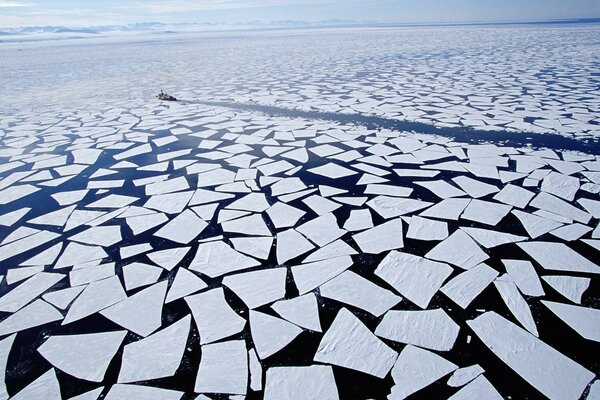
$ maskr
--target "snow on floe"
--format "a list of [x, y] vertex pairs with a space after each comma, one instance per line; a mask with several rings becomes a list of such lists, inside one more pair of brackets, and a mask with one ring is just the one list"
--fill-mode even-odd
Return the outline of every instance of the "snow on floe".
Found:
[[287, 272], [287, 268], [272, 268], [268, 269], [226, 276], [223, 280], [223, 285], [230, 289], [251, 309], [280, 299], [285, 296], [285, 291]]
[[16, 400], [44, 399], [51, 400], [60, 400], [62, 399], [60, 391], [59, 381], [57, 379], [55, 369], [50, 369], [49, 371], [43, 374], [11, 398], [11, 399]]
[[473, 380], [480, 375], [485, 372], [482, 367], [477, 364], [470, 366], [457, 369], [448, 380], [447, 385], [454, 387], [458, 387], [463, 386]]
[[374, 254], [379, 254], [387, 250], [398, 249], [404, 247], [402, 221], [399, 217], [359, 233], [353, 235], [352, 237], [363, 253]]
[[591, 280], [590, 278], [567, 276], [542, 276], [542, 279], [555, 290], [566, 298], [577, 304], [581, 303], [583, 293], [587, 290], [590, 284]]
[[541, 302], [553, 313], [562, 320], [580, 335], [586, 339], [591, 340], [596, 342], [600, 341], [600, 310], [591, 308], [541, 300]]
[[298, 265], [292, 267], [291, 269], [295, 285], [301, 295], [307, 293], [343, 272], [353, 265], [352, 257], [346, 255], [339, 257]]
[[282, 319], [263, 313], [251, 310], [249, 316], [250, 329], [252, 334], [252, 339], [259, 358], [264, 359], [276, 353], [285, 347], [303, 331], [296, 325]]
[[0, 311], [7, 312], [15, 312], [23, 307], [60, 281], [66, 276], [62, 274], [40, 272], [10, 291], [0, 298]]
[[260, 265], [259, 262], [236, 251], [222, 241], [212, 241], [214, 242], [201, 243], [198, 247], [194, 258], [189, 265], [189, 269], [213, 277], [220, 276], [232, 272], [250, 268]]
[[377, 267], [375, 274], [387, 282], [402, 295], [412, 302], [422, 308], [426, 308], [434, 295], [440, 288], [445, 280], [450, 276], [453, 271], [451, 267], [446, 264], [428, 260], [411, 254], [394, 251], [391, 251], [381, 262]]
[[128, 344], [124, 347], [121, 367], [119, 372], [118, 383], [124, 383], [142, 381], [164, 377], [173, 376], [180, 365], [185, 348], [190, 328], [191, 320], [191, 316], [187, 315], [169, 326], [139, 341]]
[[324, 297], [336, 300], [340, 302], [360, 308], [378, 317], [394, 306], [402, 300], [402, 298], [351, 271], [347, 270], [346, 271], [322, 285], [319, 290], [321, 297]]
[[[1, 340], [0, 341], [0, 369], [6, 373], [9, 354], [13, 345], [16, 335], [14, 334]], [[1, 378], [0, 381], [0, 399], [7, 400], [9, 396], [6, 389], [5, 378]]]
[[115, 384], [110, 389], [104, 400], [122, 400], [136, 398], [148, 400], [180, 400], [185, 393], [178, 391], [147, 386], [126, 384]]
[[573, 250], [563, 243], [549, 242], [526, 242], [517, 244], [523, 250], [545, 269], [552, 270], [578, 272], [596, 274], [600, 273], [600, 267]]
[[428, 252], [424, 257], [439, 261], [446, 262], [468, 270], [478, 265], [490, 257], [484, 252], [481, 249], [473, 239], [462, 230], [456, 230], [455, 232]]
[[448, 236], [448, 228], [446, 222], [428, 219], [417, 216], [412, 216], [410, 220], [409, 226], [406, 237], [411, 239], [431, 241], [440, 241], [446, 239]]
[[239, 332], [244, 328], [246, 321], [231, 309], [225, 299], [223, 288], [218, 288], [190, 296], [184, 298], [191, 311], [200, 335], [200, 344], [207, 344], [227, 337]]
[[440, 290], [448, 297], [462, 308], [466, 309], [469, 305], [499, 274], [496, 270], [483, 263], [458, 275], [446, 283]]
[[493, 282], [496, 288], [507, 307], [520, 324], [532, 334], [537, 337], [538, 333], [537, 328], [528, 304], [521, 295], [515, 283], [511, 281], [507, 275], [502, 275]]
[[63, 335], [51, 336], [38, 348], [38, 352], [51, 364], [58, 369], [78, 378], [94, 382], [99, 382], [103, 381], [106, 371], [112, 359], [115, 355], [128, 331], [115, 331], [110, 332], [75, 335]]
[[[495, 313], [490, 311], [485, 313], [473, 320], [466, 322], [484, 344], [499, 358], [526, 381], [550, 399], [578, 399], [595, 374], [546, 344], [534, 336]], [[540, 368], [540, 365], [552, 366], [552, 368]]]
[[533, 266], [529, 261], [517, 260], [507, 260], [503, 259], [502, 262], [506, 269], [511, 281], [513, 281], [524, 295], [531, 296], [542, 296], [545, 294], [538, 276]]
[[283, 300], [274, 303], [271, 307], [273, 310], [283, 318], [301, 327], [317, 332], [321, 332], [321, 326], [318, 309], [318, 304], [314, 293], [307, 293], [307, 294], [297, 297], [291, 299]]
[[479, 375], [477, 378], [462, 388], [452, 396], [447, 399], [450, 400], [473, 400], [478, 399], [501, 400], [503, 398], [494, 387], [483, 375]]
[[204, 345], [202, 347], [202, 354], [195, 383], [195, 387], [194, 391], [197, 393], [217, 393], [245, 395], [248, 384], [248, 356], [245, 342], [242, 340], [236, 340]]
[[412, 344], [418, 346], [434, 350], [443, 351], [447, 351], [451, 350], [458, 335], [460, 328], [446, 313], [444, 310], [438, 308], [433, 310], [415, 311], [402, 311], [392, 310], [387, 312], [375, 331], [377, 336], [402, 343]]
[[314, 360], [318, 362], [335, 365], [359, 371], [382, 378], [387, 375], [397, 358], [397, 353], [379, 339], [356, 317], [348, 309], [342, 308], [329, 328], [324, 335], [315, 354]]
[[388, 398], [400, 400], [405, 398], [445, 376], [458, 368], [458, 366], [448, 361], [442, 357], [429, 351], [408, 344], [400, 353], [392, 370], [392, 377], [395, 383]]
[[339, 399], [332, 367], [323, 365], [313, 365], [309, 366], [289, 367], [273, 367], [268, 369], [266, 373], [266, 378], [264, 399], [267, 400], [319, 399], [326, 400], [337, 400]]
[[9, 316], [0, 323], [0, 335], [6, 335], [55, 321], [62, 320], [63, 316], [58, 310], [46, 302], [40, 299], [38, 299]]

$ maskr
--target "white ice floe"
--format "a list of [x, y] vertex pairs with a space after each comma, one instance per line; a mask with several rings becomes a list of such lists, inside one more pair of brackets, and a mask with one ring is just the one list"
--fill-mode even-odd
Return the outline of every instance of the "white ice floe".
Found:
[[158, 281], [163, 271], [162, 268], [143, 263], [135, 262], [130, 264], [129, 264], [122, 267], [122, 272], [125, 283], [125, 287], [127, 291], [152, 284]]
[[531, 242], [519, 243], [517, 245], [545, 269], [552, 270], [578, 272], [597, 274], [600, 273], [600, 267], [573, 250], [563, 243], [549, 242], [541, 242]]
[[287, 272], [287, 268], [271, 268], [262, 270], [247, 272], [239, 274], [226, 276], [221, 283], [230, 289], [251, 309], [280, 299], [285, 296], [285, 291]]
[[264, 193], [251, 193], [229, 204], [226, 208], [249, 211], [259, 213], [267, 210], [270, 206], [267, 201]]
[[126, 331], [107, 332], [75, 335], [57, 335], [49, 337], [37, 350], [47, 361], [55, 367], [77, 378], [95, 382], [99, 382], [103, 381], [106, 371], [111, 361], [117, 352], [121, 344], [127, 333]]
[[361, 209], [359, 210], [351, 210], [350, 215], [344, 224], [343, 228], [348, 231], [353, 232], [359, 231], [371, 228], [374, 226], [373, 223], [371, 213], [368, 209]]
[[509, 243], [513, 243], [523, 241], [529, 238], [512, 234], [493, 230], [489, 230], [477, 228], [461, 227], [460, 229], [465, 232], [479, 244], [487, 249]]
[[531, 296], [542, 296], [545, 294], [538, 276], [532, 264], [528, 261], [503, 259], [502, 262], [510, 278], [524, 295]]
[[152, 214], [136, 216], [132, 217], [126, 218], [126, 222], [129, 227], [132, 231], [134, 235], [137, 235], [151, 229], [155, 227], [163, 224], [170, 220], [165, 214], [161, 213], [152, 213]]
[[415, 311], [400, 311], [392, 310], [387, 312], [384, 317], [375, 330], [375, 335], [391, 340], [414, 345], [434, 350], [443, 351], [447, 351], [451, 350], [458, 335], [460, 328], [446, 313], [444, 310], [438, 308], [433, 310]]
[[65, 310], [83, 290], [87, 285], [81, 285], [83, 286], [71, 287], [47, 293], [42, 296], [43, 299], [54, 306], [62, 310]]
[[409, 226], [406, 237], [412, 239], [428, 241], [438, 241], [446, 239], [448, 236], [448, 227], [446, 222], [428, 219], [417, 216], [413, 216], [410, 220]]
[[188, 204], [193, 205], [192, 201], [193, 199], [194, 191], [184, 191], [186, 192], [171, 193], [151, 196], [144, 204], [143, 207], [169, 214], [180, 214]]
[[438, 197], [442, 199], [446, 199], [448, 198], [466, 196], [466, 193], [445, 181], [441, 180], [435, 181], [415, 181], [414, 183], [427, 189]]
[[440, 201], [442, 202], [437, 203], [419, 214], [419, 216], [436, 218], [450, 220], [458, 220], [460, 216], [471, 201], [470, 199], [461, 199], [450, 198]]
[[156, 400], [179, 400], [183, 397], [184, 393], [179, 391], [172, 390], [155, 387], [138, 385], [124, 384], [115, 384], [110, 389], [104, 400], [122, 400], [133, 399]]
[[261, 391], [263, 387], [263, 371], [262, 366], [254, 349], [250, 349], [248, 352], [249, 367], [250, 377], [250, 387], [252, 391]]
[[335, 216], [331, 213], [327, 213], [305, 223], [295, 229], [318, 246], [322, 247], [344, 235], [346, 231], [339, 228]]
[[481, 198], [493, 193], [497, 193], [499, 190], [496, 186], [489, 184], [461, 175], [452, 179], [453, 182], [455, 183], [472, 198]]
[[170, 221], [153, 235], [170, 240], [178, 243], [187, 244], [197, 237], [208, 225], [205, 221], [198, 217], [193, 211], [187, 209]]
[[316, 297], [314, 293], [307, 293], [307, 294], [287, 300], [281, 300], [271, 305], [272, 309], [283, 318], [301, 327], [317, 332], [321, 332], [321, 326], [319, 316], [318, 305]]
[[33, 327], [39, 326], [51, 322], [63, 319], [62, 314], [55, 308], [41, 299], [38, 299], [9, 316], [0, 323], [0, 335], [2, 336], [17, 332]]
[[192, 313], [197, 327], [200, 334], [200, 344], [207, 344], [230, 336], [239, 332], [244, 328], [246, 321], [231, 309], [225, 299], [223, 289], [217, 288], [208, 291], [186, 297], [185, 300]]
[[580, 182], [578, 178], [573, 177], [554, 172], [550, 172], [542, 181], [541, 190], [552, 194], [568, 201], [573, 201], [576, 193], [580, 187]]
[[354, 255], [358, 252], [355, 250], [345, 242], [341, 238], [318, 249], [312, 253], [303, 260], [303, 263], [308, 263], [328, 259], [334, 258], [346, 255]]
[[192, 247], [177, 247], [175, 248], [169, 248], [152, 252], [147, 254], [147, 256], [150, 260], [164, 269], [170, 271], [181, 262], [181, 261], [187, 254]]
[[378, 317], [394, 306], [402, 300], [402, 298], [362, 277], [354, 272], [346, 270], [346, 271], [320, 286], [320, 296], [330, 298], [362, 309]]
[[335, 365], [359, 371], [381, 378], [387, 375], [397, 358], [397, 353], [374, 335], [362, 322], [346, 309], [342, 308], [329, 328], [322, 338], [315, 355], [314, 360], [318, 362]]
[[456, 370], [448, 380], [447, 384], [452, 387], [459, 387], [464, 385], [470, 382], [480, 375], [485, 372], [483, 368], [480, 365], [476, 364], [468, 367], [464, 367]]
[[201, 243], [198, 247], [194, 258], [189, 265], [189, 269], [195, 271], [202, 273], [211, 277], [217, 277], [228, 273], [245, 269], [260, 265], [259, 262], [236, 251], [222, 241], [212, 241], [214, 242]]
[[489, 381], [482, 375], [481, 375], [447, 399], [450, 400], [477, 400], [481, 399], [498, 400], [502, 400], [503, 398]]
[[574, 303], [581, 304], [582, 295], [589, 287], [591, 280], [590, 278], [567, 276], [542, 276], [543, 280], [559, 293]]
[[248, 383], [248, 359], [245, 341], [241, 340], [236, 340], [202, 346], [202, 355], [195, 383], [194, 391], [197, 393], [220, 393], [246, 395]]
[[107, 318], [117, 324], [141, 336], [146, 337], [161, 326], [162, 314], [162, 309], [167, 289], [168, 281], [163, 281], [154, 285], [142, 290], [127, 298], [99, 312]]
[[579, 239], [590, 231], [594, 228], [578, 223], [573, 223], [575, 224], [566, 225], [556, 229], [550, 232], [550, 234], [561, 239], [565, 241], [574, 241]]
[[513, 210], [512, 212], [519, 220], [531, 238], [534, 239], [559, 227], [562, 226], [562, 223], [546, 218], [537, 215], [524, 212], [517, 210]]
[[251, 215], [231, 220], [221, 223], [222, 228], [224, 232], [235, 233], [252, 236], [270, 236], [271, 233], [260, 214], [251, 214]]
[[329, 163], [324, 165], [306, 170], [312, 173], [334, 179], [342, 178], [353, 175], [359, 173], [334, 163]]
[[274, 238], [270, 236], [266, 237], [236, 238], [230, 239], [236, 251], [238, 251], [256, 258], [264, 260], [268, 259], [273, 244]]
[[452, 372], [458, 368], [458, 366], [448, 361], [442, 357], [429, 351], [408, 344], [399, 355], [391, 374], [395, 384], [392, 389], [388, 399], [401, 400], [420, 390]]
[[502, 299], [509, 310], [521, 325], [537, 338], [538, 334], [537, 328], [528, 304], [522, 296], [514, 282], [512, 282], [508, 276], [504, 275], [494, 280], [494, 284]]
[[251, 310], [249, 316], [250, 329], [252, 334], [252, 339], [256, 350], [260, 359], [264, 359], [276, 353], [285, 347], [303, 331], [296, 325], [281, 319], [257, 311]]
[[281, 202], [277, 202], [269, 208], [266, 212], [276, 228], [280, 228], [293, 227], [297, 222], [306, 212]]
[[584, 338], [592, 341], [599, 342], [600, 340], [600, 310], [592, 308], [542, 300], [541, 302], [553, 313]]
[[445, 284], [440, 290], [453, 301], [465, 310], [477, 296], [499, 275], [496, 270], [483, 263], [475, 267], [458, 275]]
[[54, 265], [54, 269], [58, 269], [85, 263], [96, 260], [100, 260], [109, 256], [102, 247], [82, 245], [78, 243], [70, 242]]
[[276, 255], [278, 264], [282, 264], [303, 254], [313, 249], [315, 246], [294, 229], [289, 229], [285, 231], [277, 233], [276, 238]]
[[402, 221], [399, 217], [362, 232], [353, 235], [352, 238], [360, 248], [362, 252], [370, 254], [379, 254], [387, 250], [398, 249], [404, 247]]
[[305, 204], [313, 211], [318, 215], [323, 215], [331, 212], [341, 207], [341, 205], [335, 202], [323, 197], [317, 195], [313, 195], [301, 201]]
[[534, 195], [532, 192], [519, 186], [509, 184], [504, 186], [501, 191], [494, 196], [493, 199], [502, 203], [516, 207], [521, 209], [525, 208]]
[[386, 219], [394, 218], [400, 216], [413, 213], [417, 211], [431, 206], [433, 203], [423, 201], [409, 198], [400, 198], [385, 196], [378, 196], [365, 203], [381, 216]]
[[65, 277], [63, 274], [40, 272], [11, 290], [0, 298], [0, 311], [14, 313], [29, 303], [60, 281]]
[[42, 375], [11, 398], [11, 400], [29, 400], [33, 399], [56, 400], [62, 400], [59, 383], [57, 379], [55, 369], [51, 369]]
[[395, 251], [391, 251], [380, 263], [374, 273], [387, 282], [402, 295], [412, 302], [422, 308], [426, 308], [434, 295], [440, 288], [445, 280], [450, 276], [453, 271], [452, 267], [446, 264], [433, 261], [410, 254]]
[[124, 347], [122, 361], [118, 379], [118, 383], [125, 383], [142, 381], [166, 377], [173, 376], [180, 365], [185, 349], [190, 328], [191, 316], [187, 315], [169, 326], [139, 341], [128, 344]]
[[174, 301], [206, 288], [207, 286], [203, 280], [185, 268], [179, 268], [167, 294], [165, 301], [167, 303]]
[[7, 244], [0, 247], [0, 262], [40, 246], [53, 240], [60, 236], [59, 234], [44, 230], [26, 237]]
[[339, 398], [332, 367], [323, 365], [313, 365], [309, 366], [287, 367], [272, 367], [267, 370], [264, 397], [265, 400], [294, 400], [303, 399], [338, 400]]
[[345, 271], [354, 263], [349, 255], [318, 261], [310, 263], [293, 266], [291, 269], [294, 281], [300, 295], [307, 293]]
[[464, 269], [470, 269], [478, 265], [490, 257], [484, 252], [481, 249], [473, 239], [462, 230], [456, 230], [455, 232], [428, 252], [425, 257], [435, 260], [449, 263]]
[[120, 247], [119, 252], [121, 259], [126, 259], [140, 254], [145, 253], [153, 249], [149, 243], [142, 243], [138, 244]]
[[76, 321], [106, 308], [125, 299], [126, 295], [122, 287], [118, 276], [115, 275], [109, 278], [90, 283], [77, 298], [71, 306], [63, 322], [63, 325]]
[[545, 192], [541, 192], [530, 202], [530, 206], [556, 214], [582, 223], [587, 224], [591, 218], [590, 214], [580, 209], [565, 201]]
[[468, 205], [462, 214], [460, 218], [493, 226], [495, 226], [511, 211], [512, 207], [508, 205], [474, 199]]
[[[534, 336], [495, 313], [490, 311], [483, 314], [473, 320], [466, 322], [484, 344], [499, 358], [526, 381], [550, 399], [578, 399], [590, 381], [594, 378], [595, 374], [580, 365], [551, 347]], [[541, 364], [553, 368], [540, 368]]]

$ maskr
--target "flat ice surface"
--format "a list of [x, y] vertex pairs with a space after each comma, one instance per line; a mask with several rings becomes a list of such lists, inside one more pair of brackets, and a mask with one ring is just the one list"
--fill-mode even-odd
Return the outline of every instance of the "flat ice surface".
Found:
[[397, 353], [380, 340], [356, 317], [344, 307], [338, 313], [334, 321], [321, 340], [314, 358], [318, 362], [336, 365], [360, 371], [381, 378], [387, 375], [397, 357]]
[[268, 369], [266, 376], [266, 380], [264, 396], [264, 400], [281, 400], [312, 399], [335, 400], [339, 400], [332, 367], [323, 365], [312, 365], [301, 367], [275, 367]]
[[386, 313], [384, 317], [375, 330], [376, 335], [387, 339], [403, 343], [411, 344], [429, 349], [441, 351], [447, 351], [451, 350], [458, 335], [460, 328], [447, 314], [443, 309], [438, 309], [419, 311], [402, 311], [392, 310]]
[[449, 400], [475, 400], [479, 399], [500, 400], [503, 398], [489, 381], [482, 375], [480, 375], [449, 398]]
[[263, 313], [251, 310], [249, 316], [250, 328], [254, 345], [257, 353], [260, 359], [264, 359], [274, 354], [285, 347], [301, 333], [302, 329], [291, 323], [273, 316]]
[[433, 297], [453, 271], [449, 265], [433, 261], [407, 253], [391, 251], [380, 263], [374, 273], [384, 280], [397, 290], [402, 295], [421, 308], [425, 309]]
[[428, 252], [424, 257], [439, 261], [446, 262], [457, 266], [467, 270], [472, 268], [489, 258], [471, 237], [461, 230], [457, 230], [451, 235]]
[[280, 299], [285, 296], [285, 289], [287, 273], [287, 269], [283, 268], [269, 269], [249, 272], [233, 275], [226, 276], [223, 280], [223, 284], [233, 291], [251, 309]]
[[202, 355], [195, 383], [195, 387], [194, 391], [197, 393], [220, 393], [245, 395], [248, 382], [248, 356], [245, 341], [241, 340], [235, 340], [212, 344], [202, 345]]
[[458, 275], [446, 283], [440, 290], [453, 301], [465, 310], [470, 304], [499, 274], [497, 271], [483, 263], [475, 267]]
[[[466, 323], [493, 353], [530, 384], [550, 399], [578, 399], [590, 381], [594, 378], [594, 374], [577, 363], [554, 349], [524, 330], [515, 325], [494, 312], [489, 311]], [[552, 366], [552, 368], [540, 368], [541, 365]]]
[[392, 389], [389, 399], [403, 399], [434, 382], [458, 368], [456, 365], [446, 360], [440, 356], [429, 351], [408, 344], [400, 353], [396, 362], [392, 370], [392, 377], [395, 384]]
[[573, 329], [580, 335], [585, 338], [596, 342], [600, 341], [600, 310], [592, 308], [554, 302], [542, 300], [542, 303], [553, 313]]
[[594, 274], [600, 273], [600, 267], [573, 250], [563, 243], [549, 242], [524, 242], [517, 245], [531, 256], [531, 257], [545, 269], [562, 271], [583, 272]]
[[126, 331], [114, 331], [110, 332], [75, 335], [67, 335], [51, 336], [38, 348], [38, 352], [51, 364], [55, 367], [75, 377], [89, 381], [96, 382], [100, 382], [104, 380], [105, 374], [110, 362], [117, 352], [121, 344], [127, 333]]

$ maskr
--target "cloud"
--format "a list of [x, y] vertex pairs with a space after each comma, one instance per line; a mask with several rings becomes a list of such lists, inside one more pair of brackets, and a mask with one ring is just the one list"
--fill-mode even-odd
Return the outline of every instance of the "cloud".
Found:
[[204, 0], [200, 1], [180, 0], [170, 0], [166, 1], [151, 1], [137, 2], [133, 4], [123, 5], [119, 8], [134, 9], [142, 9], [146, 12], [153, 14], [170, 14], [199, 11], [231, 10], [238, 9], [261, 8], [295, 5], [309, 5], [329, 3], [345, 3], [341, 0], [262, 0], [258, 1], [254, 0]]
[[17, 1], [0, 0], [0, 8], [15, 8], [32, 7], [33, 5], [34, 4], [18, 1]]

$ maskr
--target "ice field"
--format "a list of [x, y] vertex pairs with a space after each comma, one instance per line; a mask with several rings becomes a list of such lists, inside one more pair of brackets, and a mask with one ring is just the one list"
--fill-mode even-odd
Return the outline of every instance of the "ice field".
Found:
[[[0, 252], [0, 399], [196, 399], [598, 399], [600, 321], [598, 281], [600, 266], [600, 29], [599, 25], [547, 25], [374, 28], [172, 34], [0, 43]], [[178, 102], [160, 102], [153, 97], [161, 88], [178, 97]]]

